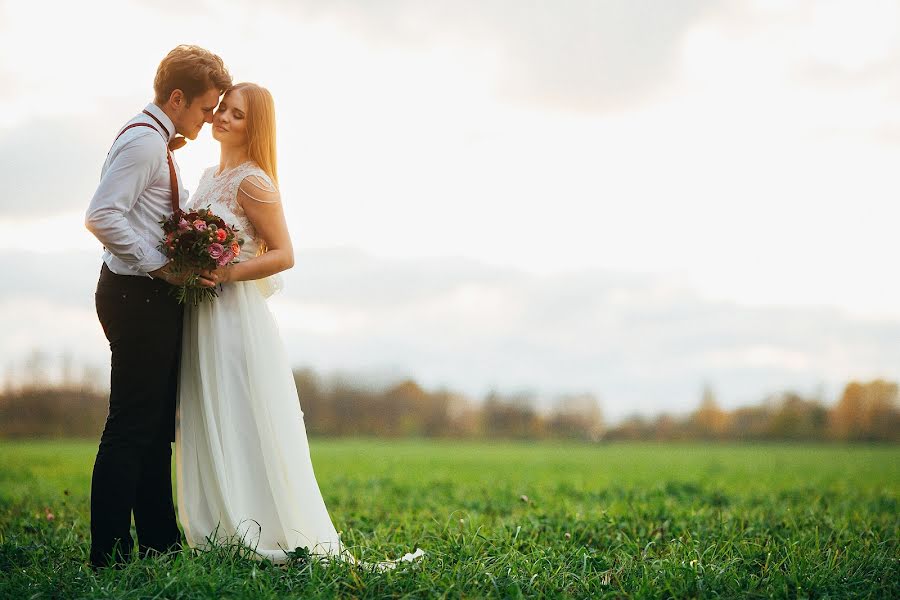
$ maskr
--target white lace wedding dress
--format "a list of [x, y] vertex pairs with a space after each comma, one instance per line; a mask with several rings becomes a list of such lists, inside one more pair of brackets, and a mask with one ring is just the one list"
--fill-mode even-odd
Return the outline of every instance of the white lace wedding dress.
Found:
[[[210, 542], [240, 540], [259, 555], [280, 564], [287, 560], [287, 553], [303, 546], [315, 555], [336, 557], [359, 564], [343, 547], [327, 511], [314, 474], [301, 407], [291, 369], [277, 326], [265, 299], [274, 290], [273, 277], [260, 281], [233, 282], [220, 286], [218, 299], [185, 309], [183, 343], [178, 395], [179, 417], [176, 433], [176, 459], [178, 514], [190, 547], [204, 548]], [[210, 205], [213, 212], [238, 229], [245, 241], [239, 257], [242, 262], [255, 257], [260, 241], [237, 201], [238, 188], [243, 178], [254, 175], [274, 189], [268, 176], [250, 161], [217, 175], [215, 166], [205, 171], [190, 204], [192, 210]], [[386, 569], [424, 554], [419, 549], [397, 560], [374, 563], [375, 568]]]

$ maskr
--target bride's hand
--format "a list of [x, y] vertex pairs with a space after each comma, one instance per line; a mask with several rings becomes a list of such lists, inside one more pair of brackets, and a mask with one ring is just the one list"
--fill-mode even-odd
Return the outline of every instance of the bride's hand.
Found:
[[[185, 284], [191, 275], [191, 273], [180, 272], [176, 275], [170, 268], [171, 263], [167, 263], [163, 267], [147, 273], [155, 279], [161, 279], [174, 286], [181, 286]], [[201, 276], [197, 283], [204, 287], [213, 287], [218, 283], [210, 278], [207, 274], [211, 272], [201, 272], [196, 274]]]
[[200, 283], [208, 287], [214, 287], [215, 285], [227, 283], [231, 281], [231, 265], [226, 265], [213, 270], [199, 272], [200, 279]]

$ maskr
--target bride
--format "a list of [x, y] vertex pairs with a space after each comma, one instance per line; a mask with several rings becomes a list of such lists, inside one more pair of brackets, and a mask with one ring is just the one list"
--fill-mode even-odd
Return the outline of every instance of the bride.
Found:
[[[261, 556], [282, 564], [298, 546], [322, 557], [333, 557], [357, 563], [343, 546], [328, 513], [314, 475], [302, 413], [292, 372], [276, 325], [264, 299], [277, 287], [276, 274], [293, 266], [293, 250], [279, 195], [276, 165], [274, 103], [270, 92], [254, 83], [240, 83], [227, 90], [213, 119], [213, 136], [221, 145], [220, 164], [205, 171], [189, 208], [211, 207], [213, 212], [238, 228], [245, 242], [240, 251], [239, 262], [208, 273], [210, 279], [219, 285], [218, 298], [185, 310], [178, 398], [180, 415], [176, 431], [176, 454], [178, 513], [189, 546], [202, 548], [210, 543], [239, 539]], [[388, 568], [423, 555], [421, 548], [397, 560], [376, 563], [377, 568]]]

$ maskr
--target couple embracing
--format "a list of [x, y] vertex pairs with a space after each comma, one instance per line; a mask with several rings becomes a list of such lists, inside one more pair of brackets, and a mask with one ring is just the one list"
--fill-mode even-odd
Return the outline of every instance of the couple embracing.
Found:
[[[253, 555], [281, 563], [299, 546], [314, 554], [359, 564], [342, 544], [327, 511], [313, 471], [302, 412], [288, 358], [265, 298], [277, 284], [277, 273], [293, 267], [293, 250], [278, 188], [274, 99], [264, 87], [250, 83], [234, 84], [221, 58], [203, 48], [181, 45], [161, 61], [154, 82], [155, 100], [120, 129], [103, 166], [101, 179], [86, 214], [86, 226], [105, 247], [95, 298], [97, 314], [112, 351], [109, 410], [94, 466], [91, 488], [91, 563], [95, 568], [129, 561], [135, 544], [129, 530], [133, 513], [140, 556], [178, 551], [182, 545], [172, 496], [171, 475], [172, 445], [175, 441], [178, 515], [188, 546], [201, 549], [217, 542], [236, 541], [253, 549]], [[158, 248], [163, 232], [160, 223], [178, 210], [206, 208], [237, 228], [244, 239], [236, 263], [197, 273], [200, 286], [216, 287], [218, 298], [195, 306], [180, 304], [171, 291], [187, 278]], [[171, 151], [197, 136], [207, 122], [220, 146], [219, 164], [205, 170], [190, 200]], [[419, 549], [397, 560], [375, 564], [386, 569], [424, 554]]]

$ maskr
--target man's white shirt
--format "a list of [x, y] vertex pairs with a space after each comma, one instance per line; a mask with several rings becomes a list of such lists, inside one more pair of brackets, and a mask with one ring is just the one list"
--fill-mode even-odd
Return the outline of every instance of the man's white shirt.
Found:
[[[152, 118], [142, 113], [136, 116], [125, 125], [142, 122], [152, 125], [153, 129], [146, 127], [134, 127], [123, 133], [113, 144], [102, 169], [101, 180], [86, 212], [85, 225], [104, 246], [103, 260], [114, 274], [148, 276], [147, 273], [165, 265], [169, 260], [157, 248], [163, 234], [160, 222], [172, 214], [170, 177], [167, 159], [167, 143], [176, 135], [174, 124], [159, 107], [152, 103], [146, 107], [168, 130], [169, 140], [164, 140], [165, 133]], [[179, 207], [185, 207], [189, 192], [181, 183], [180, 169], [175, 164], [179, 193]]]

